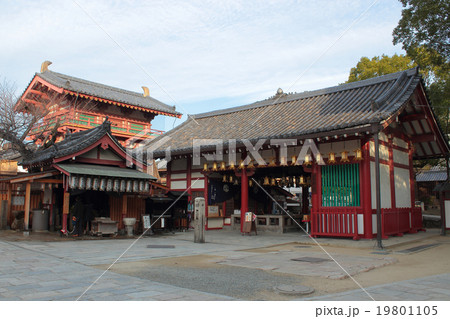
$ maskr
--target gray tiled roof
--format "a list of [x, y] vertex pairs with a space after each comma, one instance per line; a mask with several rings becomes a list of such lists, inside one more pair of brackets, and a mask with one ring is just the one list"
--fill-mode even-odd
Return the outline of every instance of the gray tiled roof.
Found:
[[156, 180], [156, 178], [150, 175], [131, 168], [123, 168], [111, 166], [100, 165], [84, 164], [57, 164], [56, 166], [61, 169], [71, 174], [84, 175], [90, 175], [110, 177], [116, 177], [127, 178], [152, 180]]
[[20, 164], [26, 166], [35, 164], [39, 164], [51, 161], [55, 158], [63, 157], [77, 152], [91, 145], [99, 140], [107, 134], [114, 140], [119, 147], [121, 147], [117, 141], [110, 133], [110, 122], [105, 121], [103, 124], [91, 129], [82, 131], [68, 135], [60, 142], [54, 144], [46, 149], [39, 149], [33, 154], [31, 158], [25, 160]]
[[170, 106], [159, 101], [151, 97], [144, 97], [143, 94], [138, 93], [105, 85], [70, 76], [48, 70], [42, 73], [36, 73], [36, 76], [40, 77], [46, 81], [58, 87], [71, 91], [89, 95], [141, 107], [151, 110], [154, 110], [164, 112], [176, 116], [182, 114], [175, 110], [175, 106]]
[[163, 156], [163, 149], [170, 146], [172, 151], [184, 152], [192, 149], [192, 139], [244, 139], [300, 137], [306, 135], [380, 122], [388, 118], [400, 109], [411, 96], [421, 79], [418, 70], [414, 68], [409, 70], [361, 81], [309, 92], [290, 94], [278, 94], [268, 99], [247, 105], [194, 115], [177, 127], [148, 143], [150, 148], [164, 138], [170, 138], [170, 142], [155, 149], [154, 156]]
[[419, 182], [439, 182], [446, 181], [447, 179], [447, 171], [445, 168], [433, 167], [432, 169], [428, 171], [424, 171], [420, 173], [416, 176], [416, 181]]

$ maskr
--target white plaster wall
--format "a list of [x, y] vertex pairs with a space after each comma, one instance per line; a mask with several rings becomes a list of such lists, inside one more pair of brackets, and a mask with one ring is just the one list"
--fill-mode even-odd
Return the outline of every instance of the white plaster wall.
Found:
[[191, 189], [203, 189], [205, 185], [204, 179], [200, 179], [198, 180], [195, 179], [191, 180]]
[[[380, 168], [381, 202], [381, 208], [391, 208], [391, 192], [389, 172], [389, 166], [385, 164], [380, 164]], [[376, 196], [375, 173], [375, 164], [372, 160], [370, 164], [371, 182], [371, 189], [372, 205], [372, 209], [376, 209]]]
[[91, 158], [96, 159], [97, 157], [97, 148], [95, 148], [81, 155], [80, 156], [80, 157], [85, 158]]
[[171, 179], [186, 179], [187, 174], [185, 173], [178, 173], [174, 174], [171, 174]]
[[202, 173], [200, 172], [194, 172], [192, 173], [191, 174], [191, 178], [194, 179], [198, 178], [202, 178], [204, 177]]
[[324, 143], [318, 145], [320, 153], [322, 154], [323, 158], [328, 158], [329, 153], [333, 152], [336, 153], [336, 157], [340, 157], [342, 151], [349, 151], [348, 155], [351, 156], [355, 156], [355, 150], [361, 148], [360, 140], [349, 140], [351, 141], [347, 141]]
[[364, 215], [362, 214], [357, 214], [358, 231], [359, 236], [364, 234]]
[[401, 163], [399, 164], [409, 165], [409, 154], [406, 152], [401, 151], [394, 149], [393, 152], [393, 158], [395, 163]]
[[120, 157], [108, 149], [109, 150], [104, 150], [100, 148], [100, 159], [111, 160], [122, 160], [121, 157]]
[[395, 193], [396, 207], [400, 208], [401, 207], [411, 207], [411, 203], [410, 180], [410, 173], [408, 169], [394, 167], [395, 189]]
[[[379, 144], [379, 155], [380, 159], [385, 160], [389, 160], [389, 149], [387, 146]], [[375, 155], [375, 146], [373, 141], [370, 141], [370, 156], [374, 157]]]
[[187, 182], [185, 181], [171, 181], [171, 185], [170, 188], [173, 189], [183, 189], [183, 190], [187, 188]]
[[400, 147], [407, 149], [408, 149], [408, 143], [401, 139], [396, 137], [394, 137], [393, 140], [393, 144]]

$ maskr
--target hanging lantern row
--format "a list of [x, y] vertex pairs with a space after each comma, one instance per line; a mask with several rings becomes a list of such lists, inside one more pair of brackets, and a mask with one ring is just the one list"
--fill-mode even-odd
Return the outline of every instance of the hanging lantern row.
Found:
[[[236, 165], [232, 160], [229, 165], [227, 169], [226, 163], [223, 161], [219, 164], [214, 161], [212, 166], [211, 171], [217, 171], [236, 170]], [[345, 150], [340, 153], [341, 157], [340, 162], [345, 163], [350, 162], [349, 155], [348, 151]], [[328, 157], [327, 164], [333, 164], [337, 163], [336, 156], [336, 152], [329, 152]], [[247, 166], [242, 159], [238, 166], [239, 169], [243, 169], [246, 167], [249, 169], [254, 169], [255, 165], [252, 160]], [[306, 154], [304, 160], [303, 165], [308, 166], [312, 165], [313, 161], [313, 158], [311, 154]], [[361, 149], [357, 149], [353, 152], [355, 153], [354, 160], [359, 161], [363, 160], [362, 152]], [[268, 163], [267, 167], [277, 167], [276, 160], [273, 156]], [[280, 162], [280, 166], [288, 166], [287, 157], [281, 157]], [[315, 158], [316, 163], [320, 163], [325, 160], [319, 152]], [[295, 155], [291, 157], [291, 165], [293, 166], [297, 165], [297, 159], [299, 158]], [[204, 163], [203, 167], [203, 171], [209, 171], [210, 169], [208, 163]]]
[[[296, 187], [307, 186], [311, 185], [311, 178], [304, 176], [299, 176], [276, 178], [267, 176], [261, 179], [257, 180], [255, 185], [253, 179], [249, 179], [248, 182], [249, 187], [257, 186], [256, 185], [257, 184], [265, 186]], [[226, 174], [222, 176], [222, 182], [227, 184], [238, 185], [240, 184], [240, 179], [232, 175], [226, 175]]]
[[[341, 152], [341, 157], [340, 162], [345, 163], [350, 162], [350, 160], [348, 156], [349, 152], [344, 150], [344, 151]], [[331, 151], [328, 155], [328, 164], [333, 164], [337, 162], [336, 157], [336, 153], [332, 152]], [[357, 149], [353, 152], [355, 153], [354, 160], [357, 161], [361, 161], [363, 160], [362, 151], [361, 149]]]

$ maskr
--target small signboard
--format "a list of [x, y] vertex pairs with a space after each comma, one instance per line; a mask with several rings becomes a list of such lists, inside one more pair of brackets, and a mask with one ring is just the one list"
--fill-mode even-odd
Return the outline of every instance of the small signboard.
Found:
[[250, 234], [251, 231], [255, 231], [255, 234], [257, 234], [256, 229], [256, 225], [255, 221], [256, 219], [256, 215], [251, 212], [246, 212], [244, 216], [243, 227], [243, 231], [241, 232]]
[[151, 227], [150, 216], [151, 215], [142, 215], [143, 228], [144, 230], [145, 232], [145, 230], [150, 228]]

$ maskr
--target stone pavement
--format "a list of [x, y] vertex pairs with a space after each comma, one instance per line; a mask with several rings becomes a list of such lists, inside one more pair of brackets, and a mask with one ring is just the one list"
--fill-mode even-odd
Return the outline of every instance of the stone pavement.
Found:
[[[207, 244], [193, 244], [193, 232], [162, 235], [143, 238], [136, 242], [132, 239], [110, 240], [40, 241], [29, 240], [21, 241], [8, 241], [3, 235], [0, 240], [0, 300], [76, 300], [104, 271], [92, 266], [112, 263], [133, 243], [133, 247], [117, 262], [121, 263], [183, 256], [206, 255], [222, 256], [227, 260], [238, 260], [248, 258], [264, 258], [253, 264], [252, 268], [264, 267], [258, 264], [274, 260], [274, 255], [269, 253], [264, 254], [256, 251], [261, 248], [292, 243], [312, 243], [311, 239], [299, 233], [279, 235], [261, 234], [257, 236], [241, 236], [237, 233], [225, 231], [208, 231], [206, 235]], [[232, 300], [227, 296], [199, 291], [160, 283], [150, 280], [112, 272], [108, 272], [83, 296], [82, 300]], [[382, 300], [429, 300], [449, 300], [448, 288], [450, 283], [449, 274], [434, 278], [430, 277], [367, 288], [373, 295]], [[339, 294], [317, 297], [313, 300], [338, 300], [343, 297], [347, 300], [365, 300], [366, 295], [360, 289]], [[395, 239], [395, 245], [402, 242], [412, 242], [432, 236], [429, 232]], [[355, 241], [338, 240], [340, 245], [347, 244], [351, 246], [358, 243], [372, 247], [373, 241]], [[354, 257], [353, 263], [365, 268], [371, 261]], [[333, 245], [333, 239], [318, 239], [325, 245]], [[154, 247], [173, 244], [174, 248], [147, 248], [150, 243]], [[329, 269], [336, 269], [336, 265], [329, 263]]]
[[[67, 257], [60, 257], [36, 250], [46, 245], [40, 245], [31, 250], [12, 243], [0, 242], [0, 253], [1, 257], [0, 266], [0, 300], [76, 300], [104, 271], [83, 264]], [[148, 280], [107, 272], [80, 300], [232, 300], [230, 297], [205, 293], [154, 282]], [[115, 242], [107, 242], [112, 245]]]
[[[446, 301], [450, 301], [450, 273], [443, 274], [408, 280], [379, 285], [366, 288], [366, 291], [377, 301], [399, 301], [403, 300], [412, 301], [430, 301], [435, 300]], [[304, 298], [298, 300], [307, 300], [311, 301], [315, 300], [338, 301], [368, 301], [372, 300], [365, 292], [359, 289], [349, 291], [310, 298]]]

